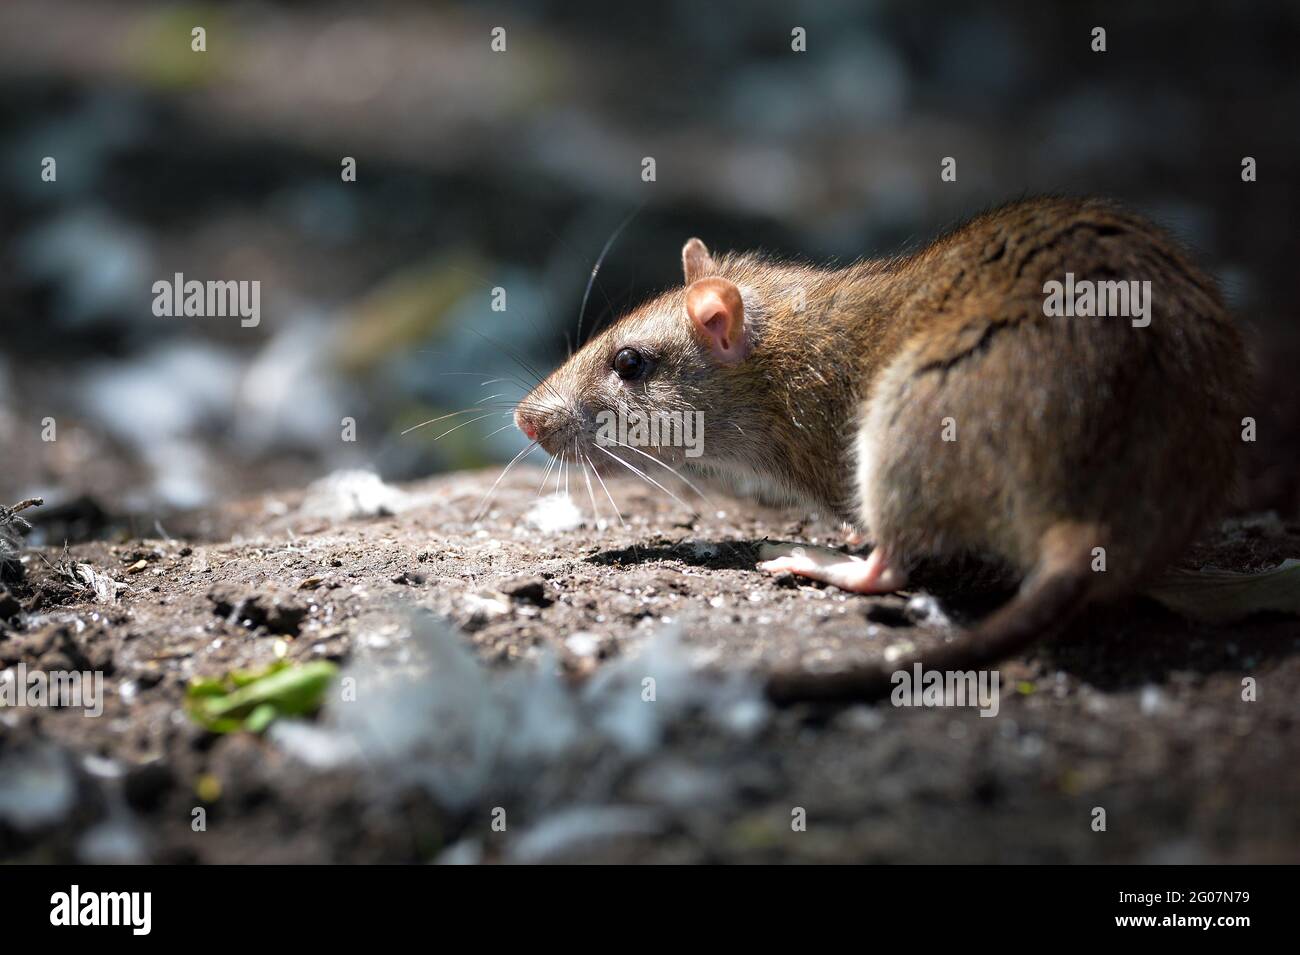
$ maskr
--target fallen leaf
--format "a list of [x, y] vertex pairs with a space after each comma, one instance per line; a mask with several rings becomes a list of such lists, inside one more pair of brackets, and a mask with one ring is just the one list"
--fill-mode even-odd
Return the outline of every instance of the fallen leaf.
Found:
[[1188, 618], [1215, 624], [1229, 623], [1259, 612], [1273, 611], [1300, 615], [1300, 559], [1287, 559], [1277, 567], [1257, 573], [1238, 573], [1223, 571], [1194, 571], [1178, 569], [1167, 572], [1147, 593], [1170, 609]]

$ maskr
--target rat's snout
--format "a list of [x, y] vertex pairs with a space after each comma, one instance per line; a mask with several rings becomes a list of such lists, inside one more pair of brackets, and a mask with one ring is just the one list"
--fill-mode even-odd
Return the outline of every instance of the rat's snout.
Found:
[[576, 425], [575, 412], [557, 400], [549, 403], [545, 400], [530, 397], [517, 405], [513, 416], [515, 424], [528, 439], [535, 442], [548, 454], [556, 454], [572, 440]]
[[548, 455], [556, 455], [573, 439], [573, 415], [563, 408], [553, 408], [535, 405], [515, 409], [515, 425], [531, 440], [535, 440]]
[[514, 422], [519, 429], [525, 436], [531, 440], [537, 440], [538, 429], [536, 424], [520, 409], [516, 409], [514, 413]]
[[557, 436], [566, 432], [566, 416], [556, 410], [542, 407], [516, 408], [514, 415], [515, 424], [528, 439], [536, 442], [548, 453], [555, 453], [555, 446], [564, 444]]

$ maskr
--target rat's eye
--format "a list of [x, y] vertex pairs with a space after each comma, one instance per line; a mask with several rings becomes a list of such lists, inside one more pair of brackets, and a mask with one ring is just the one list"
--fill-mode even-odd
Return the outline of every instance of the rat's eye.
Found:
[[648, 362], [637, 350], [630, 348], [622, 348], [614, 357], [613, 368], [620, 378], [626, 381], [636, 380], [644, 376], [648, 367]]

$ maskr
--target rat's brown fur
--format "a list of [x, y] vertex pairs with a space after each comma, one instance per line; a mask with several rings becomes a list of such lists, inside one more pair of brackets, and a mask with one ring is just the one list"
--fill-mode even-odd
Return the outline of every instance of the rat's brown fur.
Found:
[[[1127, 593], [1177, 555], [1228, 496], [1248, 370], [1243, 344], [1214, 286], [1165, 234], [1141, 218], [1104, 201], [1048, 198], [1019, 202], [980, 216], [912, 255], [827, 270], [736, 254], [713, 259], [713, 273], [736, 284], [743, 298], [750, 351], [745, 360], [724, 366], [713, 360], [684, 311], [685, 289], [675, 289], [645, 304], [589, 342], [527, 400], [538, 411], [547, 450], [563, 452], [590, 439], [590, 419], [602, 408], [701, 409], [705, 414], [704, 458], [692, 463], [671, 449], [652, 449], [666, 462], [747, 479], [762, 490], [819, 506], [858, 526], [903, 567], [920, 556], [975, 552], [994, 556], [1028, 577], [1019, 598], [970, 638], [968, 658], [987, 661], [1019, 647], [1084, 601]], [[1134, 328], [1128, 319], [1044, 316], [1044, 283], [1069, 271], [1079, 280], [1151, 280], [1151, 324]], [[610, 374], [611, 356], [623, 347], [639, 347], [657, 361], [653, 375], [633, 388]], [[779, 698], [843, 694], [792, 675]], [[1105, 572], [1097, 572], [1095, 548], [1104, 548]], [[946, 418], [956, 428], [956, 440], [943, 440]]]

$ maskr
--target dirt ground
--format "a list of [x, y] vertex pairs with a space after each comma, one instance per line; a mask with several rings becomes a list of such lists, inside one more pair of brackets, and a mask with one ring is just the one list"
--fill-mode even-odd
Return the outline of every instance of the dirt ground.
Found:
[[[768, 707], [758, 676], [781, 663], [828, 667], [941, 640], [949, 621], [972, 620], [998, 600], [953, 568], [928, 569], [909, 594], [869, 599], [754, 571], [763, 538], [838, 543], [836, 527], [717, 497], [699, 518], [651, 488], [610, 480], [627, 525], [618, 522], [597, 486], [598, 523], [584, 485], [569, 502], [538, 493], [540, 470], [518, 469], [499, 488], [486, 518], [472, 519], [496, 472], [467, 472], [394, 488], [360, 475], [337, 475], [304, 492], [266, 496], [157, 527], [153, 537], [27, 551], [24, 577], [0, 596], [0, 668], [102, 670], [104, 713], [17, 706], [0, 709], [0, 858], [9, 861], [300, 862], [642, 861], [646, 862], [1300, 862], [1300, 738], [1294, 733], [1300, 684], [1300, 626], [1294, 618], [1268, 614], [1225, 629], [1186, 622], [1147, 598], [1090, 612], [1057, 641], [1003, 667], [1000, 711], [991, 719], [970, 708]], [[212, 735], [188, 719], [182, 707], [188, 680], [278, 660], [337, 660], [353, 696], [332, 690], [315, 720], [278, 722], [265, 734]], [[1300, 554], [1300, 528], [1266, 515], [1227, 523], [1191, 556], [1188, 565], [1252, 571]], [[108, 576], [98, 590], [67, 575], [68, 560]], [[1242, 701], [1242, 678], [1256, 678], [1257, 701]], [[1094, 831], [1095, 808], [1105, 809], [1106, 831]]]

